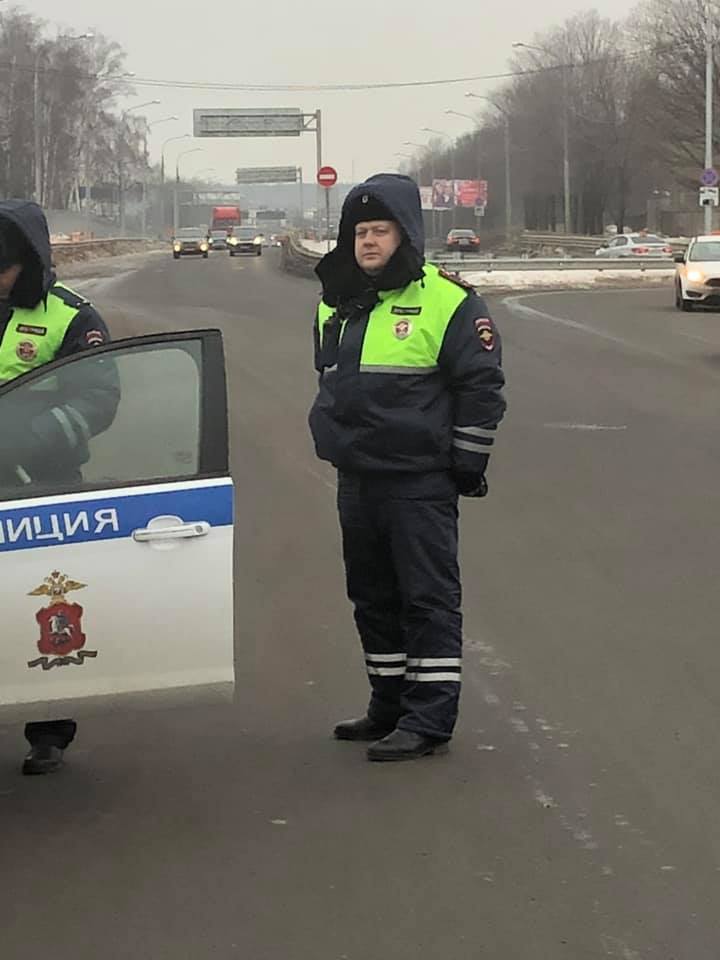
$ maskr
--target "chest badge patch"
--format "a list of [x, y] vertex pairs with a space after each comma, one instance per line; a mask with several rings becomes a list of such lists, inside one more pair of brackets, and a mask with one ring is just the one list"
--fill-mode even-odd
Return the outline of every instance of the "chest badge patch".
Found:
[[41, 656], [28, 662], [28, 668], [41, 667], [43, 671], [69, 665], [83, 665], [85, 659], [97, 657], [97, 652], [85, 650], [86, 637], [83, 631], [82, 620], [84, 611], [81, 605], [68, 601], [67, 594], [84, 588], [85, 584], [73, 580], [55, 570], [40, 586], [30, 592], [29, 596], [44, 596], [49, 598], [49, 604], [36, 613], [36, 620], [40, 629], [40, 638], [37, 644], [38, 650]]
[[413, 324], [408, 320], [399, 320], [394, 325], [394, 335], [399, 340], [405, 340], [413, 333]]
[[23, 340], [18, 343], [16, 349], [16, 353], [19, 359], [25, 362], [31, 362], [38, 356], [38, 347], [33, 341]]

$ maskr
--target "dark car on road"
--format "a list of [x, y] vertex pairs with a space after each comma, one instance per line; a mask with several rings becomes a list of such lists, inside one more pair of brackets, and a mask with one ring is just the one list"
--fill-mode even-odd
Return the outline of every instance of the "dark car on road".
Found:
[[208, 237], [209, 246], [212, 251], [216, 251], [220, 250], [225, 251], [228, 249], [227, 243], [228, 237], [227, 230], [219, 229], [221, 230], [212, 230]]
[[190, 255], [199, 255], [206, 259], [208, 258], [210, 247], [206, 233], [202, 228], [182, 228], [178, 230], [173, 240], [173, 255], [174, 259], [180, 259], [180, 257]]
[[257, 256], [261, 256], [263, 247], [263, 236], [253, 227], [237, 227], [228, 238], [228, 245], [231, 258], [238, 254], [249, 254]]
[[475, 232], [471, 229], [454, 229], [449, 232], [446, 242], [446, 247], [448, 251], [474, 251], [478, 249], [480, 245], [480, 241]]

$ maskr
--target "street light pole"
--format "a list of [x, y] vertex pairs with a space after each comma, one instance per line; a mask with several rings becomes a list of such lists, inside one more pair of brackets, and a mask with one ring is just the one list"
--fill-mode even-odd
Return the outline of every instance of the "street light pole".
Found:
[[[477, 139], [478, 143], [477, 165], [478, 163], [478, 182], [482, 181], [483, 177], [483, 170], [482, 147], [481, 138], [478, 131]], [[448, 109], [444, 112], [448, 115], [454, 115], [471, 121], [477, 128], [479, 125], [476, 117], [468, 114], [450, 109]]]
[[505, 224], [506, 240], [510, 241], [512, 230], [512, 197], [511, 174], [511, 149], [510, 126], [510, 116], [507, 110], [490, 97], [469, 92], [465, 94], [466, 98], [479, 99], [489, 102], [498, 110], [503, 117], [504, 123], [504, 152], [505, 174]]
[[121, 115], [117, 149], [118, 175], [118, 197], [119, 227], [121, 236], [125, 236], [125, 191], [123, 157], [123, 137], [125, 122], [127, 117], [130, 113], [148, 106], [158, 105], [162, 102], [156, 99], [151, 101], [145, 102], [131, 107], [125, 110]]
[[456, 202], [455, 191], [456, 169], [456, 162], [453, 138], [445, 132], [425, 127], [422, 131], [442, 137], [449, 141], [450, 145], [451, 177], [453, 188], [453, 204], [451, 210], [451, 228], [454, 228], [456, 224]]
[[[431, 197], [433, 194], [433, 187], [435, 179], [436, 170], [434, 153], [427, 144], [421, 144], [410, 141], [404, 141], [402, 146], [410, 146], [425, 152], [429, 155], [431, 172], [430, 171], [431, 181]], [[434, 200], [433, 198], [431, 211], [432, 239], [434, 240], [437, 232], [436, 223], [436, 212], [434, 206]], [[421, 181], [421, 172], [419, 168], [418, 175], [418, 180]]]
[[[706, 0], [705, 7], [706, 75], [705, 108], [705, 167], [708, 171], [713, 168], [713, 93], [714, 71], [713, 46], [714, 33], [713, 29], [711, 5], [710, 0]], [[713, 226], [713, 207], [710, 203], [704, 206], [704, 234], [711, 234]]]
[[176, 174], [174, 187], [173, 210], [173, 234], [176, 235], [179, 225], [179, 196], [180, 174], [180, 159], [187, 155], [198, 152], [203, 152], [203, 148], [197, 147], [181, 152], [176, 159]]
[[167, 225], [166, 208], [166, 196], [165, 183], [166, 179], [165, 174], [165, 154], [166, 148], [170, 143], [187, 139], [191, 139], [191, 134], [184, 134], [182, 135], [174, 136], [167, 139], [161, 144], [161, 169], [160, 173], [161, 193], [161, 231], [164, 231]]
[[172, 115], [146, 124], [143, 137], [144, 151], [144, 161], [142, 191], [142, 234], [144, 238], [147, 234], [147, 220], [148, 166], [148, 150], [147, 143], [149, 130], [158, 125], [168, 122], [180, 120], [178, 116]]

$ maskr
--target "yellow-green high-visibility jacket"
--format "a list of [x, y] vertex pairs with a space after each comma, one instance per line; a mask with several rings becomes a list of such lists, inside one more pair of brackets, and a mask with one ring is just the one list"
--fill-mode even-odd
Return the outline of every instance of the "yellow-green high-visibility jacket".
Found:
[[399, 290], [378, 293], [378, 302], [370, 311], [335, 310], [323, 302], [318, 308], [315, 326], [315, 363], [320, 379], [318, 395], [310, 413], [310, 423], [318, 456], [346, 472], [399, 472], [422, 473], [452, 470], [465, 473], [484, 473], [505, 408], [500, 336], [484, 302], [470, 287], [426, 264], [423, 278]]

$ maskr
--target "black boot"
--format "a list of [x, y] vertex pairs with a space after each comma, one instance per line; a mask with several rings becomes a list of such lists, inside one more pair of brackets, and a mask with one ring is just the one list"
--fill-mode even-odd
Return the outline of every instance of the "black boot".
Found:
[[22, 771], [23, 775], [43, 775], [55, 772], [63, 765], [63, 759], [64, 751], [56, 746], [41, 743], [33, 746], [23, 762]]
[[366, 716], [362, 718], [350, 720], [339, 723], [335, 728], [334, 735], [336, 739], [352, 741], [374, 741], [384, 738], [394, 730], [395, 724], [388, 723], [382, 724]]
[[412, 732], [400, 729], [396, 729], [386, 737], [373, 744], [367, 749], [368, 760], [382, 762], [412, 760], [428, 755], [447, 752], [448, 747], [446, 742], [428, 738]]

